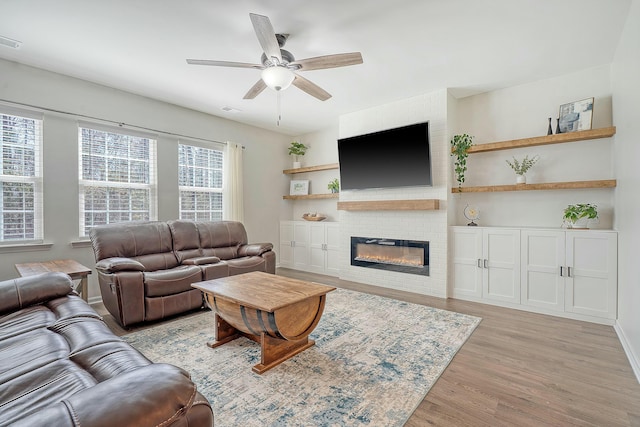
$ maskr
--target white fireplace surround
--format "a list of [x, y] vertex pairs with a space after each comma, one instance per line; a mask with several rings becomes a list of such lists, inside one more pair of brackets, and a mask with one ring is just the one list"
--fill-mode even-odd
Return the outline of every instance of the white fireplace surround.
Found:
[[[446, 210], [449, 152], [447, 136], [447, 107], [448, 95], [446, 89], [401, 101], [341, 116], [339, 124], [339, 137], [344, 138], [426, 121], [429, 123], [433, 187], [411, 187], [349, 191], [341, 191], [340, 201], [359, 201], [429, 199], [441, 200], [439, 210], [423, 211], [396, 211], [392, 210], [374, 211], [339, 211], [340, 237], [340, 279], [427, 295], [447, 297], [447, 214]], [[430, 261], [430, 276], [424, 276], [350, 266], [350, 236], [373, 236], [381, 238], [429, 241]]]

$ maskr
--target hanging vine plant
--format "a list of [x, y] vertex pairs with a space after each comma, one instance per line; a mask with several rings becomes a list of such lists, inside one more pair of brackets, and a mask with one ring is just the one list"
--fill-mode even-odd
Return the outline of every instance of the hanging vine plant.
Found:
[[460, 190], [462, 185], [465, 181], [465, 174], [467, 167], [468, 150], [473, 144], [473, 137], [467, 134], [463, 134], [459, 135], [454, 135], [450, 142], [452, 149], [451, 156], [455, 157], [454, 165], [454, 169], [456, 180], [458, 183], [458, 189]]

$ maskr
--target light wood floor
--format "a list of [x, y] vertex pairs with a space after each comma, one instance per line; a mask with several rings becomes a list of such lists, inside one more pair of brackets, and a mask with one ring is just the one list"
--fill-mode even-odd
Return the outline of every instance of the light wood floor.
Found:
[[[636, 379], [616, 334], [612, 327], [452, 299], [442, 299], [344, 281], [336, 278], [280, 268], [276, 274], [317, 282], [481, 317], [483, 320], [409, 419], [404, 427], [443, 426], [604, 426], [640, 426], [640, 385]], [[101, 305], [96, 308], [119, 336], [128, 332], [119, 328]]]

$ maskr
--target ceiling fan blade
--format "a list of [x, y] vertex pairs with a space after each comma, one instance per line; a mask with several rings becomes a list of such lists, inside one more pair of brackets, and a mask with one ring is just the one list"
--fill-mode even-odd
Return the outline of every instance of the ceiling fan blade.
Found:
[[353, 52], [351, 53], [347, 53], [321, 56], [317, 57], [304, 59], [291, 62], [290, 65], [299, 66], [299, 71], [305, 71], [340, 67], [360, 64], [364, 63], [360, 52]]
[[330, 98], [333, 96], [315, 84], [299, 75], [296, 74], [295, 78], [292, 84], [310, 95], [322, 101], [325, 101]]
[[282, 63], [282, 58], [279, 45], [272, 25], [268, 17], [261, 15], [250, 13], [250, 17], [258, 40], [266, 56], [270, 59], [276, 57], [279, 63]]
[[254, 85], [245, 95], [242, 99], [253, 99], [258, 95], [267, 87], [263, 80], [259, 79]]
[[223, 61], [211, 60], [207, 60], [187, 59], [186, 62], [191, 65], [221, 66], [224, 67], [249, 68], [260, 69], [266, 68], [261, 64], [256, 64], [237, 62]]

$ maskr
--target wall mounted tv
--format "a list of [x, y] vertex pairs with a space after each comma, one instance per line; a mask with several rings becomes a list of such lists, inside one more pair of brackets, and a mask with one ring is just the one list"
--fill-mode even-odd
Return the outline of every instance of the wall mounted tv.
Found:
[[412, 186], [432, 186], [429, 126], [427, 122], [406, 126], [337, 140], [340, 170], [340, 184], [342, 190], [349, 190], [379, 188], [388, 188]]

